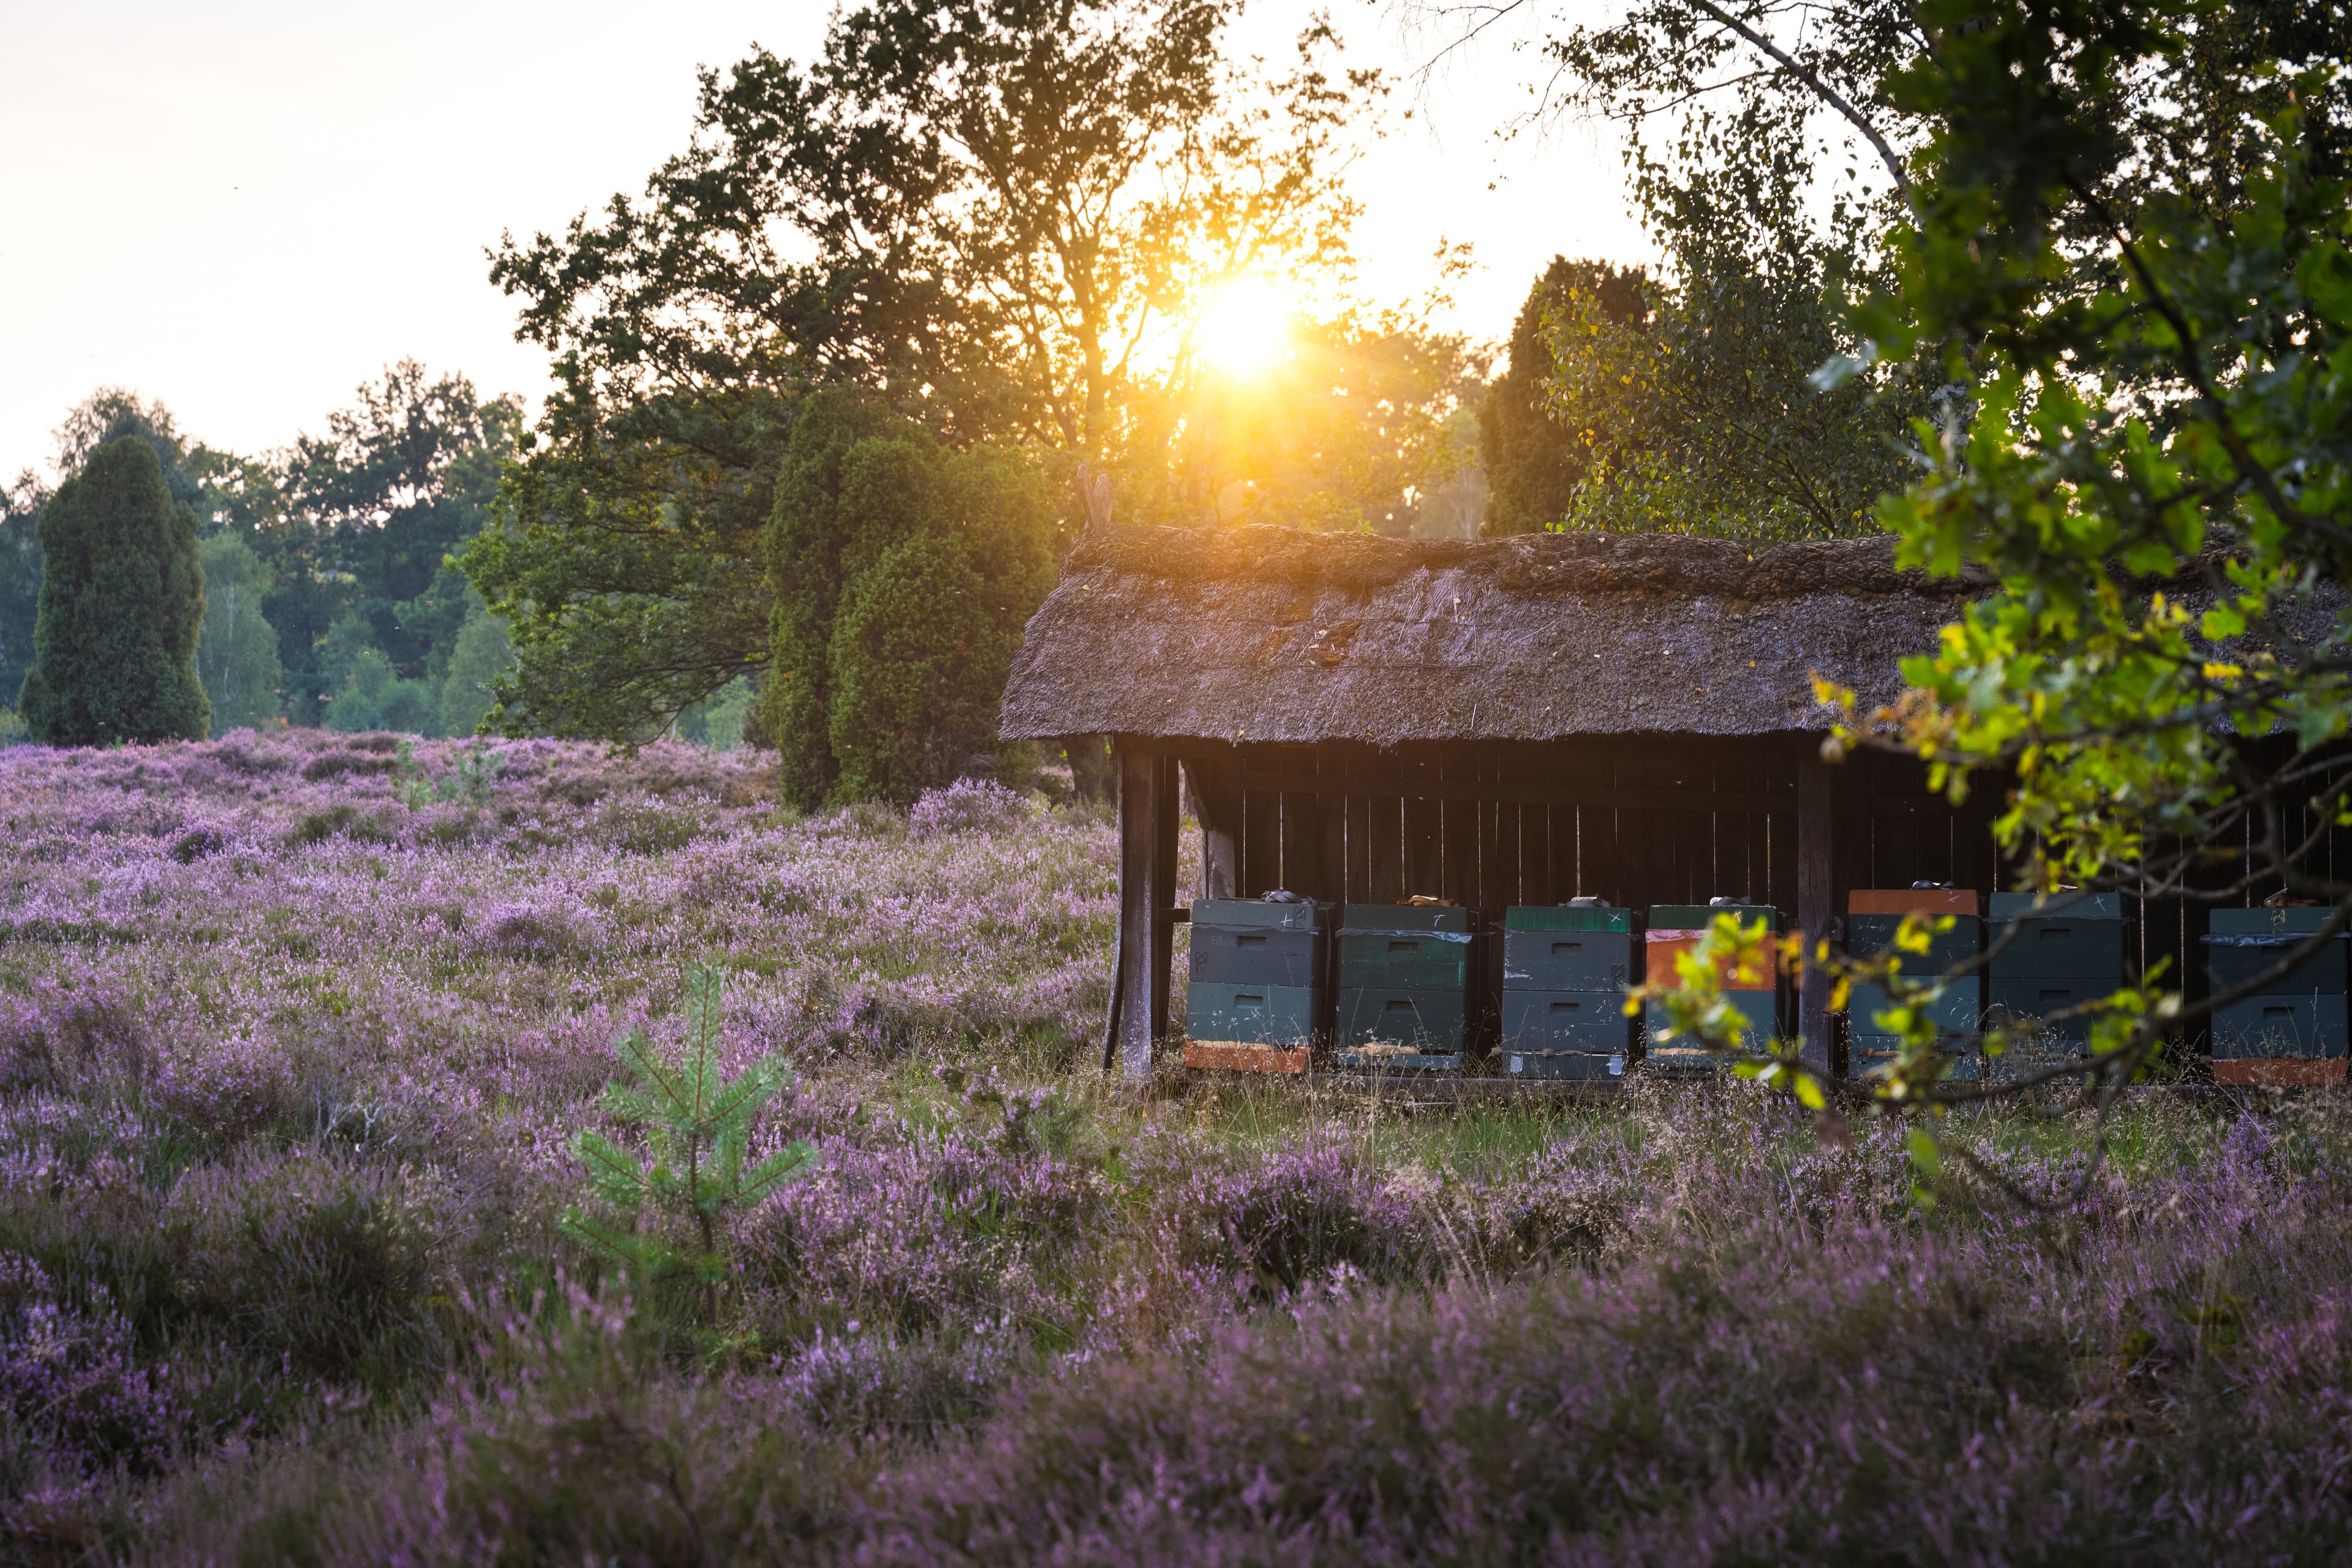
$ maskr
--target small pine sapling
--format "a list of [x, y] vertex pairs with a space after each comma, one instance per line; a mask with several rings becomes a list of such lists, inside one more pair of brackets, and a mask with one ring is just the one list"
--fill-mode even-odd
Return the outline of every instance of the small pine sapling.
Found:
[[415, 741], [404, 739], [399, 742], [394, 771], [394, 795], [412, 811], [434, 804], [459, 801], [477, 807], [487, 804], [507, 761], [503, 752], [490, 751], [479, 738], [459, 753], [452, 767], [437, 781], [429, 780], [415, 755]]
[[[600, 1103], [616, 1121], [646, 1130], [648, 1158], [644, 1160], [600, 1133], [583, 1130], [571, 1140], [570, 1150], [585, 1168], [590, 1194], [622, 1217], [616, 1225], [570, 1207], [561, 1221], [566, 1233], [621, 1265], [641, 1281], [687, 1279], [700, 1288], [706, 1323], [716, 1328], [726, 1268], [719, 1244], [724, 1222], [803, 1173], [814, 1156], [813, 1145], [800, 1140], [746, 1168], [750, 1133], [764, 1106], [793, 1081], [792, 1068], [779, 1058], [768, 1057], [732, 1079], [724, 1078], [718, 1057], [724, 975], [713, 967], [695, 963], [687, 969], [688, 1038], [674, 1058], [656, 1046], [642, 1025], [615, 1043], [615, 1052], [635, 1082], [609, 1084]], [[681, 1249], [674, 1237], [690, 1227], [692, 1248]], [[655, 1223], [641, 1223], [649, 1207]]]

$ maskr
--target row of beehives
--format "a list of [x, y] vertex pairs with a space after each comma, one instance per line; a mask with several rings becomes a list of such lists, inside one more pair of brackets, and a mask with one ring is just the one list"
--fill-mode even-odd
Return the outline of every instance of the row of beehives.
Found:
[[[1278, 897], [1272, 900], [1201, 900], [1192, 909], [1187, 1065], [1304, 1072], [1318, 1042], [1329, 1040], [1333, 1066], [1373, 1072], [1460, 1072], [1478, 1002], [1480, 931], [1474, 910], [1436, 904], [1332, 906]], [[1648, 974], [1670, 978], [1675, 955], [1695, 946], [1717, 914], [1780, 928], [1775, 910], [1720, 898], [1705, 906], [1657, 905], [1643, 913], [1591, 900], [1509, 909], [1503, 922], [1499, 1049], [1505, 1071], [1522, 1079], [1604, 1079], [1622, 1075], [1632, 1059], [1664, 1068], [1711, 1067], [1714, 1057], [1673, 1033], [1655, 1002], [1638, 1019], [1624, 1013], [1625, 988]], [[1955, 1043], [1954, 1076], [1976, 1077], [1980, 1064], [1968, 1043], [1983, 1026], [2027, 1026], [2042, 1050], [2083, 1050], [2091, 1019], [2076, 1009], [2126, 984], [2126, 927], [2118, 896], [1993, 894], [1989, 922], [1971, 890], [1856, 889], [1848, 907], [1846, 948], [1859, 957], [1887, 952], [1906, 912], [1951, 917], [1925, 954], [1905, 955], [1904, 973], [1925, 978], [1984, 960], [1945, 985], [1930, 1015]], [[2257, 994], [2216, 1011], [2210, 1022], [2215, 1077], [2222, 1082], [2344, 1082], [2347, 1045], [2347, 942], [2339, 938]], [[2230, 991], [2260, 975], [2326, 921], [2325, 909], [2214, 910], [2204, 943], [2211, 987]], [[1892, 1060], [1897, 1043], [1876, 1021], [1889, 999], [1879, 985], [1854, 984], [1848, 1011], [1848, 1070], [1858, 1077]], [[1775, 975], [1727, 973], [1723, 991], [1757, 1039], [1778, 1033], [1786, 998]]]

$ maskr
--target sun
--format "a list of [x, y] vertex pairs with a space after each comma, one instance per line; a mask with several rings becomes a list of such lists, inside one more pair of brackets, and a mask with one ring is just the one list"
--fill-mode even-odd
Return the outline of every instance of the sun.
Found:
[[1294, 309], [1282, 291], [1267, 279], [1245, 277], [1230, 279], [1217, 286], [1201, 311], [1196, 326], [1199, 351], [1203, 360], [1232, 375], [1241, 376], [1257, 373], [1280, 358], [1287, 348]]

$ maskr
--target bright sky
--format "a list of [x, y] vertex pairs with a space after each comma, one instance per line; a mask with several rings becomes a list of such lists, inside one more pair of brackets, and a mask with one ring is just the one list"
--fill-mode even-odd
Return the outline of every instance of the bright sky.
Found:
[[[121, 384], [164, 402], [194, 437], [248, 453], [285, 443], [349, 401], [352, 388], [403, 355], [535, 400], [546, 379], [540, 351], [513, 342], [512, 306], [488, 282], [483, 253], [505, 230], [552, 229], [618, 190], [632, 193], [689, 132], [697, 64], [729, 65], [755, 42], [804, 58], [821, 37], [827, 6], [814, 0], [676, 0], [655, 8], [604, 0], [410, 0], [397, 7], [286, 0], [119, 0], [109, 5], [0, 0], [0, 477], [46, 464], [62, 412], [99, 384]], [[1504, 145], [1492, 133], [1542, 71], [1535, 58], [1490, 47], [1454, 58], [1419, 107], [1360, 169], [1365, 286], [1381, 300], [1419, 296], [1433, 281], [1429, 258], [1440, 237], [1475, 242], [1482, 270], [1456, 286], [1458, 329], [1499, 340], [1532, 277], [1555, 251], [1634, 259], [1649, 251], [1623, 201], [1614, 149], [1580, 128]], [[1410, 69], [1433, 45], [1401, 39], [1390, 12], [1363, 5], [1333, 7], [1355, 60]], [[1240, 42], [1278, 66], [1310, 3], [1260, 0]]]

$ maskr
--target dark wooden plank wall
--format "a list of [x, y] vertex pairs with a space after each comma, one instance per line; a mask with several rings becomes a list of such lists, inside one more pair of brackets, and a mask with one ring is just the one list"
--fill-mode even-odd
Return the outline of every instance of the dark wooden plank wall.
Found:
[[[1554, 902], [1582, 893], [1636, 907], [1731, 895], [1797, 914], [1796, 800], [1802, 736], [1744, 740], [1645, 737], [1533, 744], [1469, 743], [1381, 749], [1360, 745], [1167, 745], [1213, 769], [1234, 828], [1235, 889], [1250, 898], [1278, 888], [1339, 901], [1387, 902], [1427, 893], [1481, 909], [1493, 924], [1510, 904]], [[1940, 880], [1988, 893], [2011, 884], [1991, 832], [2001, 801], [1998, 784], [1981, 784], [1960, 808], [1927, 793], [1924, 768], [1910, 758], [1860, 752], [1832, 771], [1834, 797], [1833, 909], [1843, 916], [1849, 890]], [[2202, 902], [2177, 899], [2133, 904], [2133, 952], [2140, 969], [2162, 960], [2193, 1001], [2205, 994], [2201, 942], [2208, 921]], [[2338, 828], [2322, 837], [2313, 858], [2328, 873], [2352, 867], [2352, 833]], [[1268, 774], [1331, 780], [1328, 788], [1250, 788], [1248, 780]], [[2291, 836], [2307, 829], [2299, 806], [2282, 826]], [[1487, 997], [1499, 986], [1499, 945], [1496, 945]], [[2194, 1053], [2204, 1049], [2201, 1026], [2180, 1043]], [[1433, 784], [1446, 797], [1414, 796], [1407, 789]], [[2218, 879], [2240, 875], [2243, 860], [2216, 869]]]

